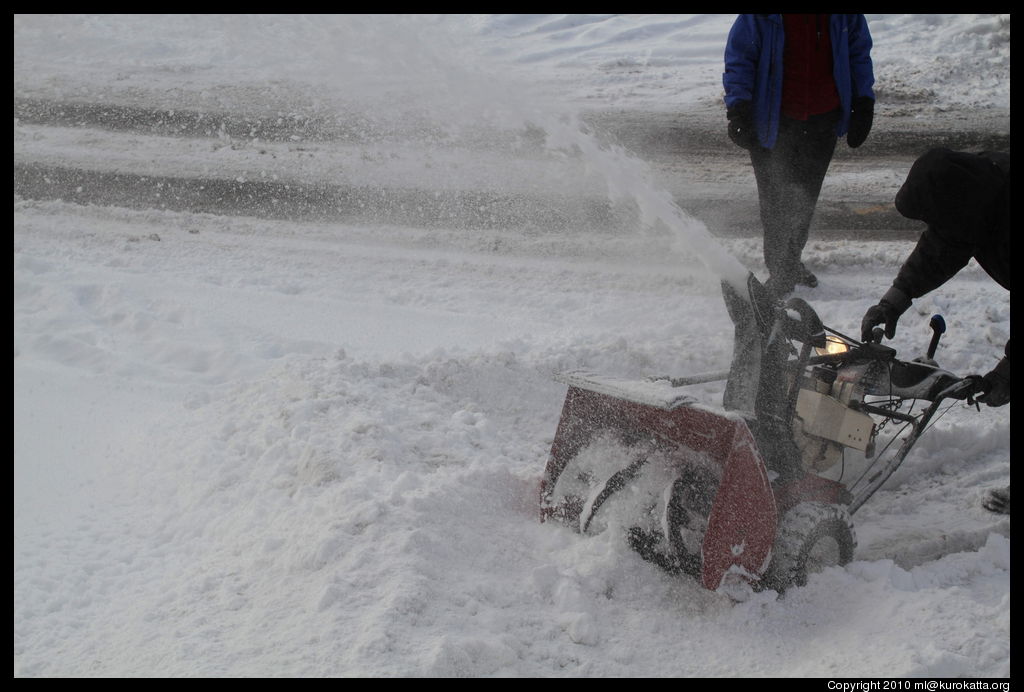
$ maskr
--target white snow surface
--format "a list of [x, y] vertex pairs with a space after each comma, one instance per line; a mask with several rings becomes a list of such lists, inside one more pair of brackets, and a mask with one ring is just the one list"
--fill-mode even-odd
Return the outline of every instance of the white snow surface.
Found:
[[[584, 132], [575, 116], [590, 108], [720, 112], [722, 50], [734, 15], [152, 16], [14, 16], [14, 95], [289, 113], [299, 105], [435, 124], [451, 136], [393, 138], [347, 149], [279, 147], [281, 169], [252, 142], [176, 138], [14, 123], [15, 159], [229, 177], [361, 177], [426, 188], [561, 185], [567, 196], [592, 183], [636, 207], [635, 221], [614, 232], [493, 225], [484, 229], [329, 223], [14, 199], [14, 677], [1010, 677], [1010, 521], [981, 509], [986, 491], [1009, 483], [1010, 408], [951, 407], [856, 518], [859, 546], [852, 564], [828, 569], [783, 596], [766, 590], [739, 602], [645, 563], [617, 534], [586, 537], [538, 520], [537, 491], [566, 391], [552, 373], [580, 368], [619, 377], [692, 374], [728, 368], [733, 339], [718, 283], [748, 269], [763, 277], [759, 240], [713, 240], [699, 219], [675, 207], [641, 160]], [[880, 110], [941, 123], [944, 113], [1009, 109], [1009, 15], [870, 15]], [[1000, 356], [1010, 330], [1010, 296], [973, 263], [945, 286], [922, 299], [902, 319], [893, 345], [910, 358], [925, 350], [929, 315], [940, 311], [950, 326], [936, 357], [954, 373], [986, 372]], [[833, 328], [852, 334], [912, 248], [909, 242], [811, 239], [804, 257], [822, 284], [799, 291]], [[544, 151], [478, 146], [465, 134], [480, 125], [510, 131], [528, 122], [548, 132]], [[714, 384], [691, 387], [695, 397], [716, 403], [721, 391]], [[900, 176], [863, 181], [897, 190]]]

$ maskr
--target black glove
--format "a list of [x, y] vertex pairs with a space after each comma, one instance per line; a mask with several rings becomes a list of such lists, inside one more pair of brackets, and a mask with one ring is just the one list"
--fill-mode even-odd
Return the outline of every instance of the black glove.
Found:
[[852, 148], [856, 148], [862, 145], [870, 132], [873, 120], [874, 100], [869, 97], [855, 97], [852, 104], [850, 123], [847, 135], [847, 143]]
[[872, 341], [872, 332], [876, 326], [884, 324], [885, 328], [884, 334], [889, 340], [894, 337], [896, 324], [900, 315], [911, 305], [910, 299], [899, 289], [891, 287], [878, 304], [869, 308], [862, 320], [862, 341], [867, 342]]
[[994, 369], [982, 378], [981, 386], [982, 394], [975, 399], [992, 407], [1002, 406], [1010, 402], [1010, 365], [1009, 356], [1005, 356]]
[[757, 143], [757, 137], [753, 121], [752, 105], [750, 101], [739, 101], [731, 108], [727, 108], [728, 128], [728, 136], [736, 145], [748, 150], [752, 149]]

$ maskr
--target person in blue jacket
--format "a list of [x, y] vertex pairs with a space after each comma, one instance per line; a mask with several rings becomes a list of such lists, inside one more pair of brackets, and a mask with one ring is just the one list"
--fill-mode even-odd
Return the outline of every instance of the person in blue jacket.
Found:
[[816, 287], [818, 278], [803, 265], [802, 256], [819, 193], [839, 136], [846, 135], [848, 146], [856, 148], [865, 142], [872, 125], [875, 99], [873, 89], [872, 42], [865, 17], [859, 14], [740, 14], [728, 34], [723, 79], [729, 136], [734, 143], [749, 151], [758, 189], [760, 213], [764, 234], [764, 256], [769, 275], [766, 285], [777, 298], [790, 293], [798, 284]]

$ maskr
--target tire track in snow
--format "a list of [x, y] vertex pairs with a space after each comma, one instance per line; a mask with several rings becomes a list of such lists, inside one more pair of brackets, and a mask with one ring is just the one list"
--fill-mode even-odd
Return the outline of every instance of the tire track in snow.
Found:
[[[614, 206], [608, 199], [510, 194], [499, 191], [437, 190], [252, 180], [231, 178], [145, 175], [14, 161], [14, 196], [30, 200], [57, 200], [72, 203], [301, 221], [327, 221], [369, 224], [387, 224], [427, 228], [494, 230], [512, 228], [530, 228], [545, 232], [557, 232], [578, 227], [601, 233], [619, 232], [637, 225], [629, 210]], [[845, 203], [822, 203], [811, 238], [856, 238], [860, 240], [915, 240], [921, 230], [891, 209], [867, 209]], [[756, 202], [742, 201], [697, 200], [680, 202], [694, 217], [715, 219], [709, 226], [716, 236], [733, 237], [758, 237]]]

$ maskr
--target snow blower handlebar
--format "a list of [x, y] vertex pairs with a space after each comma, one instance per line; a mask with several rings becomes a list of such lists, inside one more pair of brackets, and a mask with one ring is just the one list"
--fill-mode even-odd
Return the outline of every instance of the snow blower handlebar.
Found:
[[965, 399], [972, 404], [972, 397], [976, 390], [975, 376], [968, 377], [957, 380], [936, 394], [929, 405], [919, 417], [915, 417], [884, 409], [876, 409], [869, 405], [862, 404], [858, 409], [868, 413], [874, 413], [905, 422], [910, 425], [911, 431], [898, 450], [869, 480], [867, 485], [854, 495], [848, 509], [851, 515], [884, 484], [900, 465], [927, 427], [940, 406], [947, 399]]

